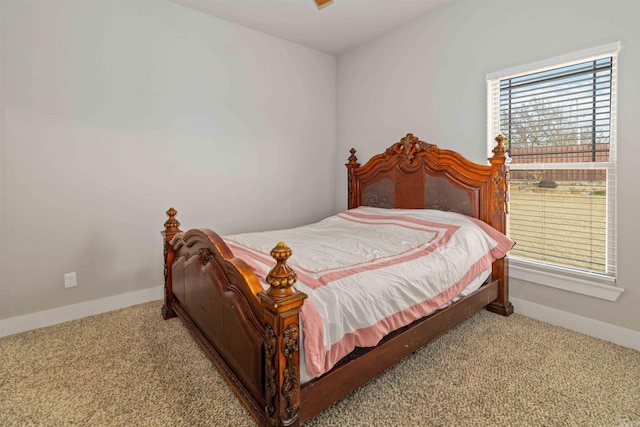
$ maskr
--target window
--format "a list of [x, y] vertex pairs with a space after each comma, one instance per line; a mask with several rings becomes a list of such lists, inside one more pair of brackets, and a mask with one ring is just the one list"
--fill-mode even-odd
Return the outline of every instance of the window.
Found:
[[[616, 152], [615, 116], [616, 62], [619, 47], [617, 43], [543, 62], [487, 75], [489, 94], [489, 127], [492, 147], [495, 134], [504, 133], [511, 161], [510, 184], [510, 234], [516, 245], [509, 255], [516, 272], [528, 272], [523, 278], [531, 280], [544, 273], [555, 277], [594, 282], [610, 286], [615, 284], [616, 269], [615, 218]], [[539, 278], [535, 281], [548, 284], [548, 280]]]

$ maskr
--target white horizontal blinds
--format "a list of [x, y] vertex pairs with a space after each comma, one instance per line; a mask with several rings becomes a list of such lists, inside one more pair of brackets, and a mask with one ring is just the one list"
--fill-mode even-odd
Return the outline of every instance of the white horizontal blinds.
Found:
[[495, 134], [496, 127], [507, 137], [509, 153], [511, 157], [511, 208], [510, 223], [511, 237], [517, 243], [510, 256], [542, 264], [613, 276], [615, 271], [615, 162], [613, 117], [615, 89], [615, 56], [611, 55], [567, 64], [552, 68], [546, 67], [540, 71], [489, 80], [490, 128]]
[[[531, 174], [523, 179], [513, 179], [511, 197], [511, 237], [517, 244], [511, 254], [515, 256], [551, 264], [555, 264], [602, 274], [607, 273], [607, 209], [605, 185], [589, 186], [581, 183], [571, 184], [557, 183], [547, 178], [540, 179], [540, 175]], [[532, 171], [520, 170], [524, 175]], [[570, 170], [560, 170], [560, 172], [573, 172]]]
[[531, 74], [505, 79], [500, 82], [500, 127], [510, 140], [510, 147], [513, 163], [530, 163], [587, 162], [608, 161], [610, 135], [611, 111], [612, 57], [608, 57]]
[[616, 217], [616, 188], [617, 176], [615, 162], [607, 169], [607, 184], [608, 188], [607, 195], [607, 211], [606, 218], [607, 228], [606, 257], [606, 274], [612, 277], [616, 278], [616, 243], [617, 229], [615, 217]]

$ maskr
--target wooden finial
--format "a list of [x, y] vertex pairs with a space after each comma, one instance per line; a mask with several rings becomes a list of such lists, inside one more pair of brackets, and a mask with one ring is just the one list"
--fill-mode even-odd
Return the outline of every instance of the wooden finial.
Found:
[[506, 139], [506, 138], [503, 134], [499, 134], [495, 137], [495, 142], [496, 140], [497, 144], [492, 151], [494, 153], [494, 157], [506, 157], [507, 149], [504, 145], [503, 143]]
[[266, 281], [270, 286], [268, 293], [273, 296], [281, 297], [291, 295], [295, 293], [295, 291], [292, 287], [297, 280], [297, 275], [286, 263], [287, 259], [292, 255], [292, 250], [283, 242], [278, 242], [276, 246], [272, 250], [270, 254], [276, 261], [276, 266], [267, 274]]
[[175, 217], [177, 215], [177, 211], [172, 207], [165, 213], [170, 217], [164, 224], [165, 228], [165, 233], [168, 235], [177, 233], [182, 231], [178, 228], [180, 224]]
[[348, 163], [345, 165], [348, 167], [352, 167], [356, 168], [360, 166], [360, 165], [356, 156], [355, 157], [356, 150], [353, 148], [350, 149], [350, 154], [351, 154], [348, 159]]

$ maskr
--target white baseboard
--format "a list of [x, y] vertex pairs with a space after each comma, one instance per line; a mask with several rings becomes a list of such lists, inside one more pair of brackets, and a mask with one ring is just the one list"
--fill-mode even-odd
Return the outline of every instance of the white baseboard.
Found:
[[29, 314], [0, 320], [0, 337], [6, 336], [18, 333], [49, 326], [94, 315], [152, 301], [163, 299], [163, 286], [159, 286], [142, 290], [99, 299]]
[[570, 313], [516, 298], [510, 297], [512, 303], [516, 312], [525, 316], [601, 339], [620, 345], [640, 351], [640, 331], [633, 330], [582, 316]]

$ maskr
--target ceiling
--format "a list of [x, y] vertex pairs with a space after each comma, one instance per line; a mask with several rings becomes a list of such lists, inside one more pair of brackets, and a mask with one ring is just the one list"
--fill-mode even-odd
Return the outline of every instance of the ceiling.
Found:
[[335, 55], [345, 52], [363, 43], [373, 39], [395, 28], [454, 0], [335, 0], [319, 9], [313, 0], [170, 0], [174, 3], [188, 7], [219, 18]]

